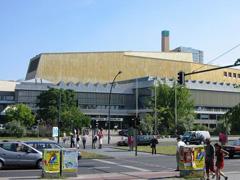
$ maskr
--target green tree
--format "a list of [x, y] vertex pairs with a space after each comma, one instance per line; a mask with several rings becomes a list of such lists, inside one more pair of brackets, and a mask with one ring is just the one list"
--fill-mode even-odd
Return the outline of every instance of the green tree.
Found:
[[61, 129], [68, 132], [73, 130], [73, 128], [82, 129], [84, 127], [89, 127], [91, 119], [87, 116], [83, 114], [83, 113], [79, 111], [77, 107], [70, 107], [72, 108], [63, 111], [62, 114], [62, 125]]
[[[157, 112], [157, 128], [159, 133], [162, 134], [174, 134], [177, 128], [177, 133], [182, 133], [187, 130], [190, 130], [192, 127], [194, 119], [194, 105], [193, 100], [189, 97], [191, 97], [189, 91], [186, 87], [175, 85], [172, 87], [170, 87], [166, 84], [157, 83], [159, 84], [156, 88], [157, 98], [157, 108], [156, 106]], [[175, 122], [175, 93], [176, 91], [177, 103], [177, 126], [176, 128]], [[150, 104], [154, 112], [155, 109], [155, 98], [153, 97]], [[151, 115], [154, 116], [154, 114]]]
[[60, 94], [61, 96], [61, 112], [63, 112], [72, 107], [75, 107], [77, 103], [76, 96], [75, 92], [71, 90], [55, 89], [52, 88], [47, 91], [42, 92], [38, 97], [38, 102], [40, 102], [36, 105], [40, 108], [39, 109], [37, 112], [38, 114], [38, 118], [39, 118], [43, 119], [46, 123], [46, 124], [51, 126], [56, 125], [57, 125], [57, 121], [59, 110]]
[[152, 134], [153, 132], [153, 126], [154, 120], [153, 116], [151, 116], [148, 112], [142, 119], [141, 117], [140, 125], [140, 129], [143, 133]]
[[88, 127], [90, 124], [90, 117], [86, 116], [78, 109], [77, 104], [77, 99], [76, 94], [75, 92], [71, 90], [55, 89], [51, 89], [49, 90], [41, 93], [38, 97], [39, 102], [38, 105], [39, 108], [38, 113], [39, 118], [43, 119], [47, 125], [52, 126], [57, 125], [57, 121], [59, 114], [59, 104], [60, 94], [61, 96], [61, 110], [60, 114], [61, 118], [61, 127], [60, 127], [62, 131], [70, 131], [74, 128], [76, 128], [80, 129], [83, 127]]
[[220, 120], [217, 126], [217, 131], [220, 132], [220, 131], [225, 132], [228, 134], [239, 134], [240, 132], [240, 104], [239, 104], [235, 106], [228, 111], [227, 112]]
[[16, 121], [20, 122], [20, 124], [25, 126], [27, 127], [31, 127], [35, 122], [35, 117], [32, 112], [30, 108], [27, 105], [23, 104], [16, 104], [18, 105], [14, 105], [7, 109], [6, 113], [6, 117], [7, 121]]

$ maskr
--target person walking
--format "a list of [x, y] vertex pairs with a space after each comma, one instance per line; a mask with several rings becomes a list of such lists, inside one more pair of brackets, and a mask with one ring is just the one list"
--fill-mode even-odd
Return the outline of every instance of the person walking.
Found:
[[225, 179], [226, 180], [229, 178], [226, 176], [225, 175], [222, 170], [223, 170], [224, 166], [224, 156], [228, 155], [228, 152], [222, 149], [221, 145], [219, 143], [215, 143], [214, 148], [215, 146], [216, 165], [215, 163], [216, 169], [216, 180], [220, 180], [220, 176], [223, 176]]
[[156, 154], [156, 145], [158, 144], [158, 140], [157, 140], [156, 136], [153, 136], [153, 137], [150, 142], [150, 143], [152, 150], [152, 155], [155, 154]]
[[96, 149], [97, 137], [97, 135], [95, 134], [92, 141], [93, 145], [93, 149]]
[[101, 127], [98, 133], [99, 145], [99, 149], [103, 148], [102, 147], [103, 141], [103, 130]]
[[86, 147], [87, 135], [84, 133], [82, 137], [83, 149], [87, 148]]
[[177, 166], [176, 171], [179, 171], [180, 155], [180, 148], [186, 146], [186, 144], [182, 141], [180, 136], [178, 136], [177, 139], [176, 156], [176, 158]]
[[75, 146], [74, 137], [72, 133], [70, 136], [70, 148], [74, 148]]
[[206, 139], [205, 154], [205, 164], [206, 170], [207, 180], [209, 180], [209, 172], [210, 170], [213, 174], [212, 178], [216, 177], [215, 176], [214, 163], [214, 148], [212, 144], [211, 143], [210, 139]]
[[80, 138], [79, 133], [77, 133], [76, 138], [76, 146], [79, 150], [80, 146]]

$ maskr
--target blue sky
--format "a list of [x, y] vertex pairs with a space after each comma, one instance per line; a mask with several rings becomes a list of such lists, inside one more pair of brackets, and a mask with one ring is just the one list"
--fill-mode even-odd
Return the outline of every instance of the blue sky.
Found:
[[[25, 78], [29, 60], [36, 55], [43, 52], [65, 52], [88, 51], [160, 51], [161, 47], [161, 31], [166, 29], [170, 31], [170, 45], [171, 49], [180, 46], [192, 47], [204, 51], [204, 59], [205, 63], [209, 62], [213, 58], [239, 44], [240, 42], [240, 0], [234, 0], [141, 0], [34, 0], [0, 0], [0, 59], [1, 65], [0, 76], [0, 80], [16, 80]], [[240, 58], [240, 46], [213, 63], [219, 65], [228, 65], [234, 63], [236, 59]]]

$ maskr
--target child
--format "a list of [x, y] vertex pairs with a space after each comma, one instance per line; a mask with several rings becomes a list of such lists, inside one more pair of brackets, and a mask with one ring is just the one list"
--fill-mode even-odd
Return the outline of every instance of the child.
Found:
[[215, 166], [216, 164], [216, 172], [215, 170], [216, 175], [216, 179], [219, 180], [220, 180], [220, 176], [223, 176], [225, 179], [226, 180], [229, 178], [223, 174], [225, 173], [222, 172], [222, 170], [224, 167], [224, 156], [228, 155], [228, 152], [222, 149], [221, 145], [219, 143], [215, 143], [215, 150], [216, 162]]

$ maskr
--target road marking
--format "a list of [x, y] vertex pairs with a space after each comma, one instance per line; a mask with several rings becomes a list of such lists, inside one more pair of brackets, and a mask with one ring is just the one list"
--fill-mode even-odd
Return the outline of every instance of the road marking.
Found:
[[0, 177], [1, 180], [5, 180], [6, 178], [6, 180], [15, 179], [40, 179], [43, 177], [39, 176], [16, 176], [12, 177]]
[[239, 171], [226, 171], [223, 173], [228, 174], [239, 174]]
[[28, 171], [33, 172], [39, 172], [42, 170], [36, 170], [32, 169], [34, 170], [28, 169], [16, 169], [14, 170], [10, 169], [8, 170], [2, 170], [0, 171], [1, 173], [5, 173], [18, 172], [23, 172], [21, 171], [27, 172], [25, 171], [30, 172]]
[[115, 165], [122, 167], [123, 167], [136, 170], [144, 172], [149, 172], [150, 170], [145, 169], [132, 166], [119, 164], [114, 162], [103, 160], [97, 159], [93, 159], [93, 160], [105, 163]]
[[118, 167], [119, 166], [131, 169], [138, 170], [144, 172], [149, 172], [150, 170], [145, 169], [132, 166], [126, 165], [120, 165], [119, 163]]
[[106, 167], [102, 166], [104, 167], [92, 167], [87, 169], [105, 169], [112, 168], [110, 167], [104, 166]]
[[97, 159], [93, 159], [93, 160], [105, 163], [114, 165], [118, 165], [119, 164], [114, 162], [103, 160]]

